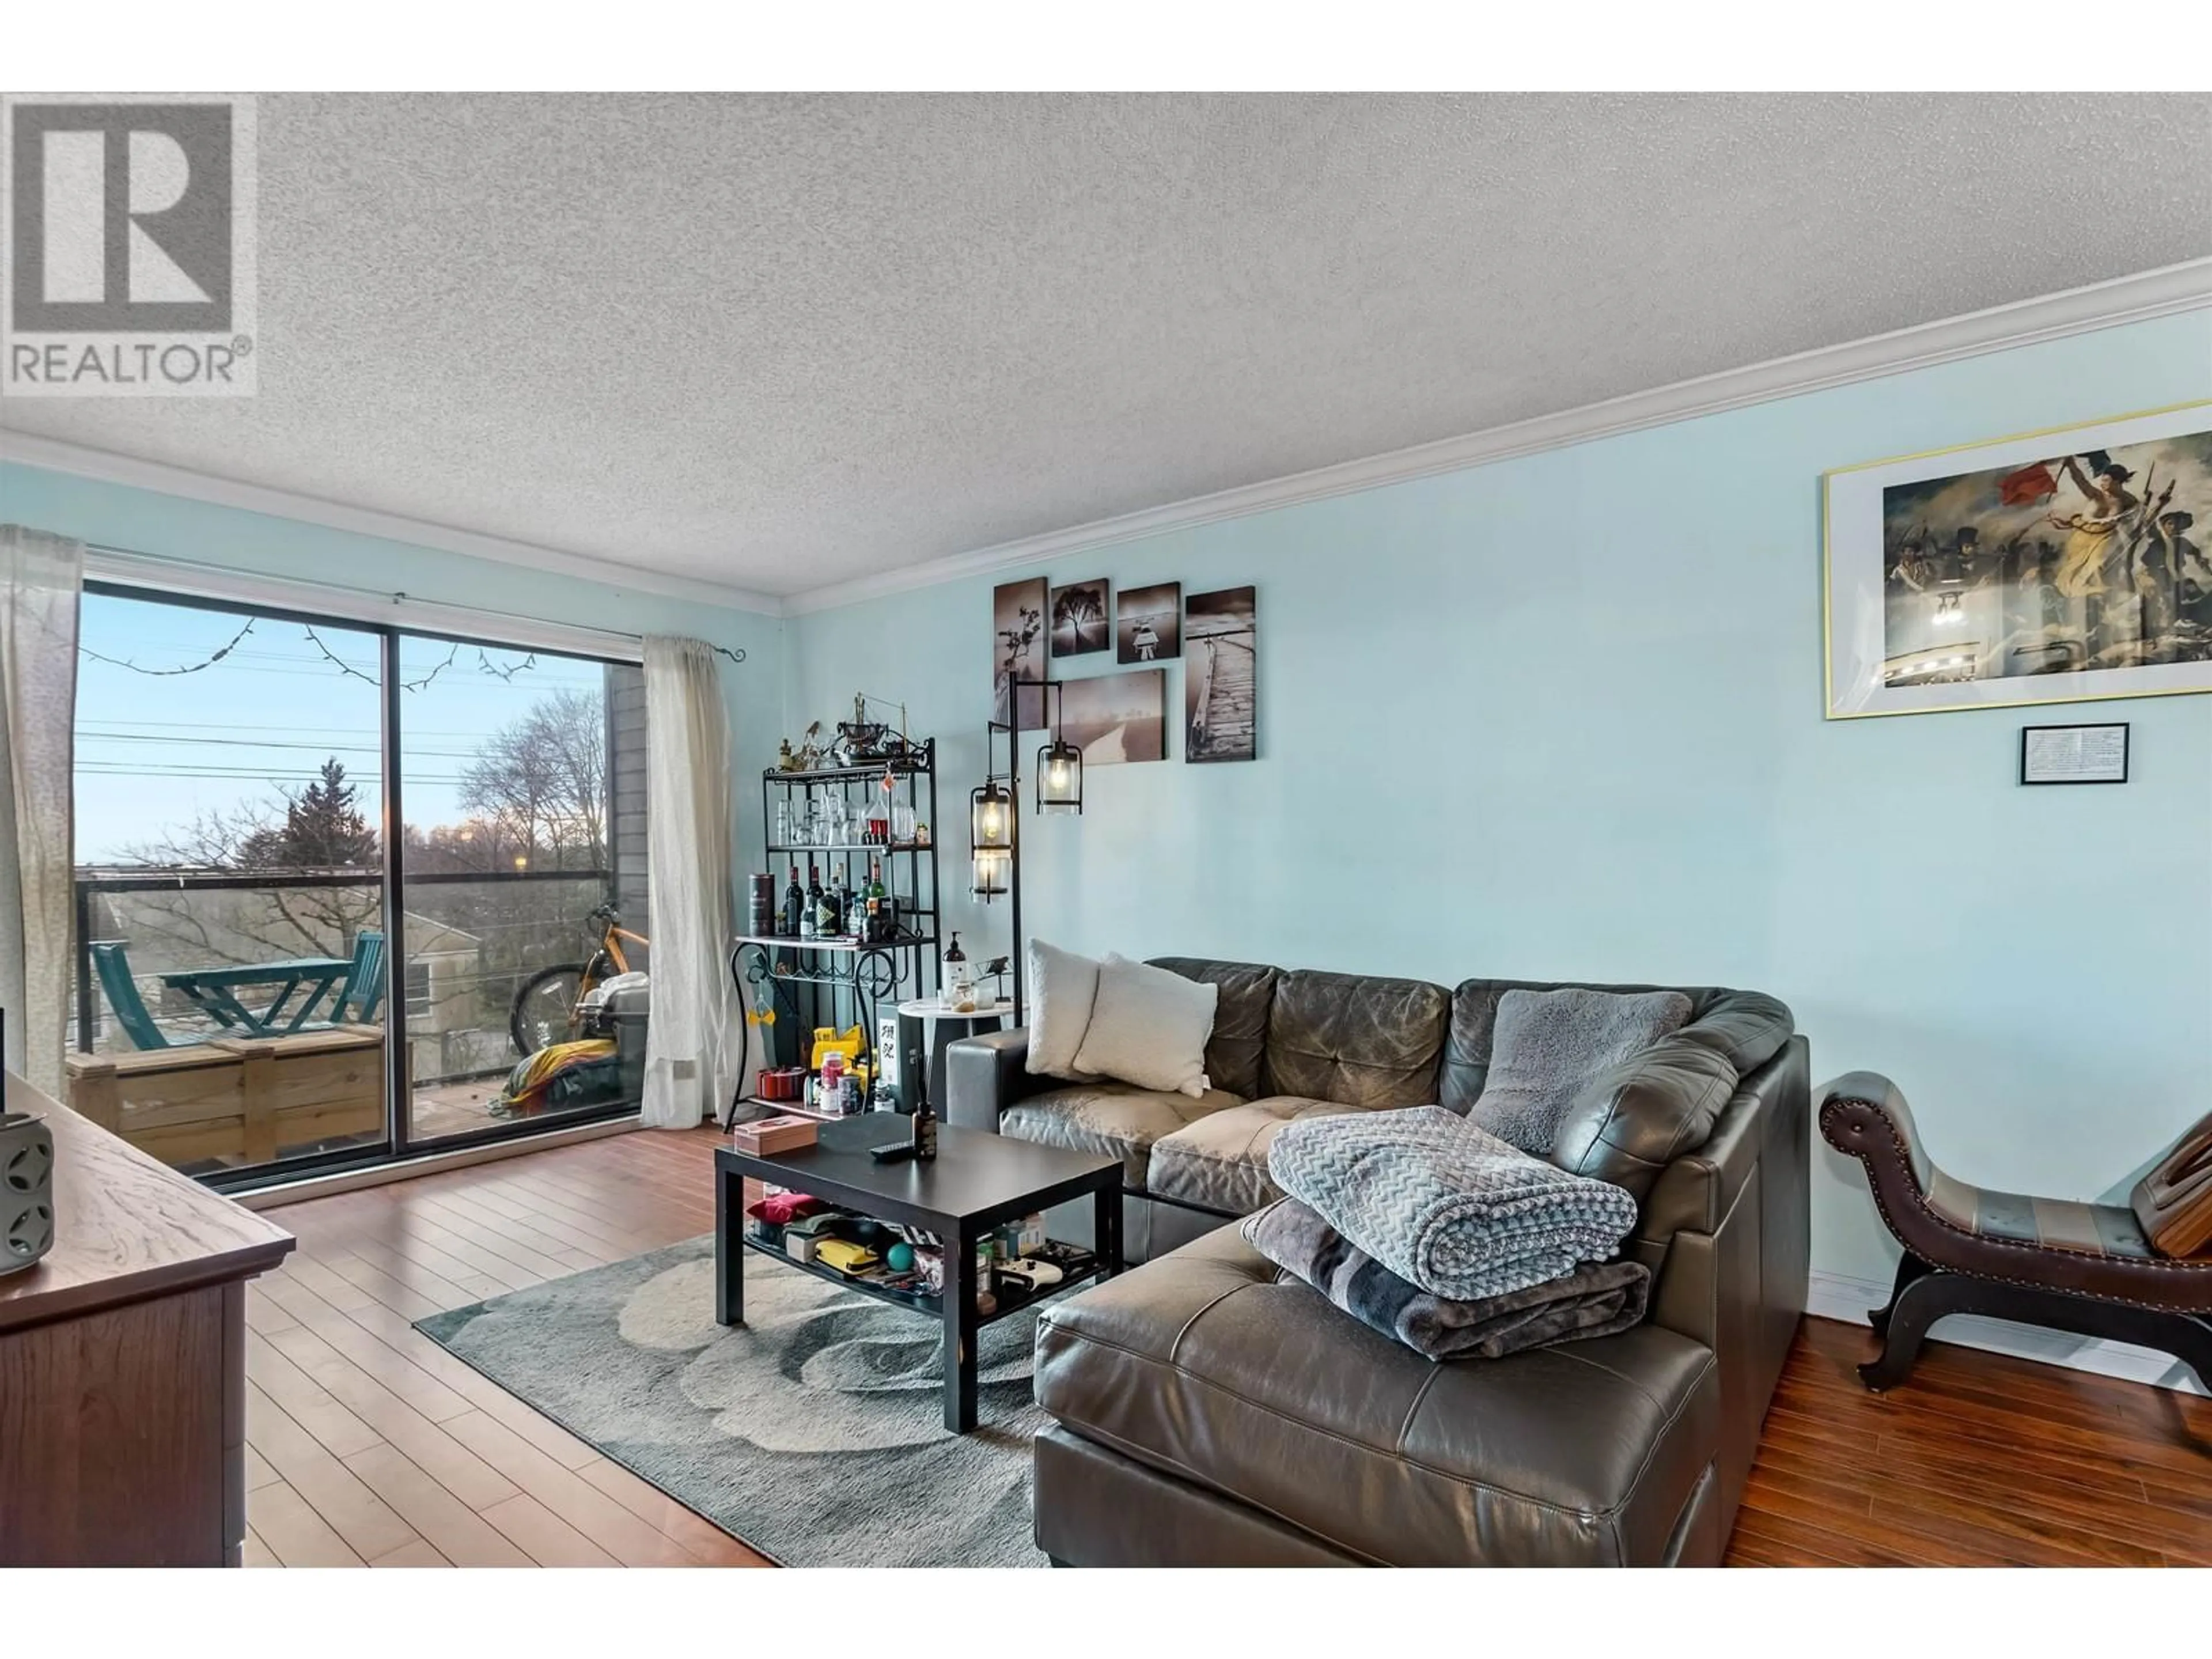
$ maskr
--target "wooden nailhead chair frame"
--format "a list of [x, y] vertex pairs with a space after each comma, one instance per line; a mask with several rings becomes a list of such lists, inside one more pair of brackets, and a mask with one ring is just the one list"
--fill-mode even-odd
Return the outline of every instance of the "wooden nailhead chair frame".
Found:
[[1869, 1314], [1883, 1351], [1859, 1370], [1869, 1389], [1886, 1389], [1905, 1380], [1930, 1326], [1949, 1314], [1977, 1314], [2145, 1346], [2176, 1356], [2212, 1390], [2212, 1255], [2175, 1260], [2158, 1254], [2132, 1208], [2031, 1197], [1973, 1188], [1935, 1168], [1922, 1151], [1906, 1103], [1891, 1080], [1874, 1073], [1853, 1073], [1827, 1085], [1817, 1110], [1821, 1133], [1832, 1146], [1863, 1164], [1879, 1212], [1905, 1250], [1888, 1305]]

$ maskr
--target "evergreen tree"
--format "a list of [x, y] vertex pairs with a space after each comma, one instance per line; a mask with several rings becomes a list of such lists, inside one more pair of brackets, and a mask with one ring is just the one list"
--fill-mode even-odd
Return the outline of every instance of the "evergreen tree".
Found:
[[241, 851], [247, 864], [261, 866], [322, 868], [357, 865], [374, 861], [377, 837], [358, 808], [356, 786], [347, 780], [343, 764], [333, 757], [323, 763], [318, 778], [287, 800], [284, 827], [256, 831]]

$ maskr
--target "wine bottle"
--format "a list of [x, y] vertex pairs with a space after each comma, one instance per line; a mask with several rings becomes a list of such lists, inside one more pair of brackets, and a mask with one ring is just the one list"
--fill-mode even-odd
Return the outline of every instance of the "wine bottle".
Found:
[[833, 875], [831, 884], [821, 889], [817, 899], [816, 933], [818, 939], [833, 939], [838, 937], [840, 930], [839, 901]]
[[881, 943], [884, 936], [882, 917], [887, 908], [878, 860], [872, 856], [869, 860], [866, 878], [858, 896], [860, 915], [855, 929], [857, 936], [865, 943]]
[[806, 897], [799, 882], [798, 867], [794, 860], [791, 866], [789, 884], [783, 896], [782, 925], [780, 930], [785, 937], [799, 937], [802, 933], [801, 920]]
[[805, 896], [805, 901], [801, 915], [800, 937], [812, 939], [819, 936], [819, 920], [823, 896], [819, 878], [818, 867], [810, 862], [808, 884]]

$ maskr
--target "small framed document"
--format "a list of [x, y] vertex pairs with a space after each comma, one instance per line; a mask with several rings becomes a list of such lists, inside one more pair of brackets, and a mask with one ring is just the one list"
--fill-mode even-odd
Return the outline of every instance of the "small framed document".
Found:
[[2020, 782], [2025, 785], [2120, 784], [2128, 781], [2130, 727], [2127, 722], [2029, 726], [2021, 730]]

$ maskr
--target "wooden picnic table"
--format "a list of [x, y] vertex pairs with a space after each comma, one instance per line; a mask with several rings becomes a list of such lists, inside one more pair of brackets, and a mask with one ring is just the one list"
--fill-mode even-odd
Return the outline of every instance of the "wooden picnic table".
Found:
[[[162, 983], [177, 990], [223, 1028], [259, 1036], [298, 1031], [313, 1018], [319, 1005], [352, 969], [349, 958], [305, 957], [258, 964], [204, 968], [161, 974]], [[247, 1006], [238, 994], [241, 990], [264, 986], [272, 988], [264, 1006], [257, 1010]], [[292, 999], [304, 989], [305, 994], [295, 1006]]]

